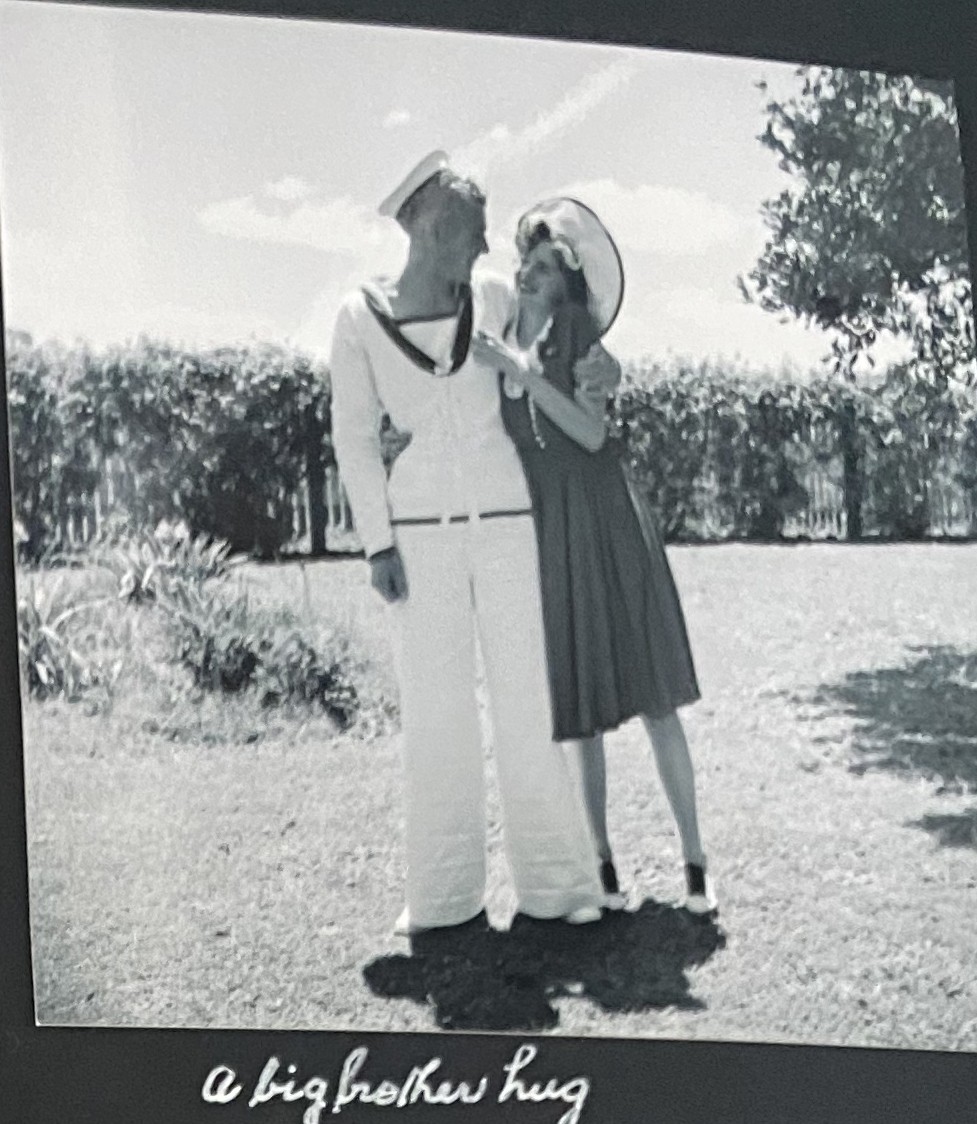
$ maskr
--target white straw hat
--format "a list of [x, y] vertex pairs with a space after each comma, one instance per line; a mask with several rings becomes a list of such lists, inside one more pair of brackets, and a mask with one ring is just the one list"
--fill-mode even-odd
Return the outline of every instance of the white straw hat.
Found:
[[624, 290], [624, 271], [620, 254], [610, 234], [593, 211], [575, 199], [560, 197], [537, 203], [518, 221], [517, 244], [522, 248], [536, 226], [544, 223], [555, 240], [569, 247], [583, 273], [588, 290], [588, 306], [601, 335], [605, 334], [614, 322], [621, 306]]
[[378, 209], [381, 216], [395, 219], [403, 206], [422, 186], [440, 172], [448, 169], [448, 158], [445, 152], [438, 150], [429, 154], [417, 164], [391, 193], [383, 200]]

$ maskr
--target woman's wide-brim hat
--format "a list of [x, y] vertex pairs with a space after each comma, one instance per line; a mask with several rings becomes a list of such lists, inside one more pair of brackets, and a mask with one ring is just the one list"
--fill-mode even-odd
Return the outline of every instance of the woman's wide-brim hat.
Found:
[[608, 331], [619, 313], [624, 293], [624, 271], [621, 256], [612, 237], [594, 211], [579, 201], [568, 197], [558, 197], [538, 203], [522, 216], [517, 227], [517, 244], [522, 248], [532, 231], [542, 222], [555, 240], [569, 248], [583, 274], [588, 290], [589, 310], [602, 336]]
[[396, 219], [404, 206], [426, 183], [439, 173], [449, 168], [448, 157], [444, 151], [438, 150], [429, 154], [416, 164], [392, 192], [383, 200], [378, 209], [380, 216]]

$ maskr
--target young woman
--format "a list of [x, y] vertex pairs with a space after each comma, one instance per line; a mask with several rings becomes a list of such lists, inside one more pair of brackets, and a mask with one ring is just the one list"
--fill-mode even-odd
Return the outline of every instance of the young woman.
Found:
[[677, 708], [700, 697], [679, 598], [655, 522], [626, 477], [618, 448], [607, 437], [607, 402], [615, 386], [575, 383], [572, 364], [608, 329], [620, 308], [624, 274], [615, 245], [595, 214], [574, 200], [556, 199], [536, 206], [520, 222], [516, 241], [520, 256], [517, 310], [500, 339], [480, 332], [474, 341], [475, 356], [501, 372], [503, 420], [521, 455], [532, 497], [539, 545], [546, 642], [556, 739], [577, 744], [587, 805], [609, 907], [623, 907], [606, 822], [606, 769], [602, 733], [638, 715], [644, 723], [681, 837], [687, 887], [686, 906], [695, 913], [709, 913], [717, 907], [698, 830], [693, 767]]

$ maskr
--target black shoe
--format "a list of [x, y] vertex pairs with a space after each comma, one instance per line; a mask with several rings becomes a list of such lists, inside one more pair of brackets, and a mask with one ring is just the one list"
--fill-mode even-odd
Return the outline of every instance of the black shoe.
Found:
[[600, 877], [605, 897], [604, 904], [605, 908], [616, 911], [623, 910], [626, 903], [625, 896], [621, 893], [614, 861], [610, 858], [602, 861], [600, 868]]
[[685, 869], [687, 892], [685, 903], [685, 908], [696, 915], [708, 915], [718, 911], [718, 902], [710, 879], [703, 864], [687, 863]]

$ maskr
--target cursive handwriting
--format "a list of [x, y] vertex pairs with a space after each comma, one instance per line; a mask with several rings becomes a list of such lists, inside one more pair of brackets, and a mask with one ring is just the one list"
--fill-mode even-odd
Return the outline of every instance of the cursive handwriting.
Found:
[[[366, 1077], [369, 1050], [361, 1045], [350, 1052], [345, 1059], [329, 1100], [330, 1082], [318, 1075], [300, 1077], [295, 1063], [283, 1067], [279, 1057], [269, 1057], [247, 1100], [249, 1110], [271, 1102], [306, 1103], [301, 1124], [321, 1124], [322, 1115], [328, 1107], [334, 1115], [353, 1105], [402, 1108], [422, 1103], [434, 1106], [477, 1104], [487, 1096], [491, 1083], [488, 1074], [474, 1080], [451, 1081], [439, 1073], [443, 1061], [438, 1056], [412, 1068], [402, 1079]], [[568, 1106], [555, 1124], [579, 1124], [590, 1090], [590, 1079], [579, 1075], [568, 1080], [532, 1075], [527, 1071], [539, 1054], [536, 1045], [522, 1044], [503, 1068], [497, 1103], [554, 1103]], [[200, 1094], [206, 1103], [229, 1104], [239, 1099], [245, 1088], [234, 1069], [224, 1063], [213, 1068], [204, 1081]]]
[[271, 1057], [266, 1064], [248, 1103], [251, 1108], [279, 1097], [287, 1103], [305, 1099], [311, 1103], [303, 1116], [303, 1124], [317, 1124], [327, 1103], [326, 1096], [329, 1082], [317, 1075], [310, 1078], [298, 1089], [294, 1079], [297, 1068], [293, 1063], [286, 1068], [290, 1078], [286, 1083], [273, 1080], [278, 1072], [280, 1064], [277, 1058]]
[[513, 1058], [503, 1069], [506, 1077], [498, 1098], [500, 1104], [513, 1098], [518, 1101], [542, 1102], [558, 1101], [571, 1105], [570, 1109], [559, 1119], [558, 1124], [575, 1124], [579, 1121], [590, 1090], [589, 1080], [584, 1077], [577, 1077], [562, 1084], [554, 1077], [544, 1084], [538, 1081], [530, 1083], [518, 1076], [536, 1057], [538, 1052], [536, 1046], [525, 1044], [518, 1048]]
[[483, 1098], [488, 1086], [488, 1077], [482, 1077], [476, 1087], [463, 1081], [456, 1085], [444, 1080], [435, 1087], [430, 1081], [441, 1065], [441, 1058], [430, 1059], [424, 1066], [415, 1066], [401, 1085], [384, 1079], [374, 1089], [368, 1082], [355, 1080], [367, 1059], [369, 1050], [361, 1046], [348, 1055], [342, 1070], [332, 1108], [332, 1113], [339, 1113], [347, 1104], [356, 1103], [403, 1107], [422, 1101], [429, 1104], [477, 1103]]

